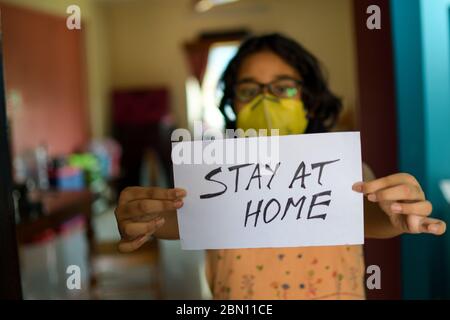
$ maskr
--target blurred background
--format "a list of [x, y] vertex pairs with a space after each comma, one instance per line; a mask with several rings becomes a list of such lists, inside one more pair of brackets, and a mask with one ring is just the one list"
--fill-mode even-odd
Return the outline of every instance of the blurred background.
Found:
[[[136, 252], [128, 255], [119, 254], [115, 248], [119, 239], [114, 213], [117, 197], [124, 187], [132, 185], [171, 186], [170, 135], [174, 128], [192, 128], [193, 120], [201, 120], [206, 127], [223, 128], [223, 120], [216, 107], [220, 94], [216, 87], [218, 78], [244, 38], [253, 34], [280, 32], [300, 42], [320, 59], [326, 71], [332, 90], [343, 98], [344, 108], [335, 130], [360, 130], [362, 135], [363, 158], [379, 177], [400, 171], [410, 172], [417, 177], [434, 206], [434, 215], [449, 222], [450, 208], [450, 73], [450, 0], [83, 0], [0, 0], [1, 32], [6, 117], [0, 133], [5, 139], [0, 145], [2, 155], [1, 172], [10, 172], [13, 187], [1, 190], [13, 192], [13, 203], [0, 214], [2, 228], [0, 274], [8, 283], [6, 297], [22, 296], [26, 299], [210, 299], [211, 295], [204, 274], [204, 252], [181, 251], [178, 241], [152, 241]], [[439, 238], [426, 235], [401, 237], [389, 240], [368, 240], [365, 245], [366, 263], [380, 265], [382, 273], [382, 289], [367, 291], [369, 299], [450, 298], [450, 240], [448, 234]], [[82, 290], [67, 290], [68, 265], [81, 266]], [[378, 5], [381, 15], [381, 29], [370, 30], [367, 25], [369, 5]], [[71, 5], [76, 5], [81, 15], [81, 29], [68, 29], [66, 19], [76, 12]], [[18, 249], [18, 264], [15, 258], [15, 245]]]

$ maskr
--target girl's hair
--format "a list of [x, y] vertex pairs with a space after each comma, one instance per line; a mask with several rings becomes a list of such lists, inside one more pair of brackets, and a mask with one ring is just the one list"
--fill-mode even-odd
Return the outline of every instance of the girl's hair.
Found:
[[235, 121], [228, 114], [230, 107], [236, 115], [234, 108], [234, 103], [235, 95], [234, 88], [236, 84], [239, 70], [244, 59], [253, 54], [263, 51], [270, 51], [276, 54], [297, 71], [301, 75], [303, 83], [302, 88], [302, 100], [308, 113], [309, 121], [307, 132], [321, 132], [326, 131], [334, 125], [337, 119], [342, 106], [341, 99], [337, 97], [330, 91], [318, 60], [300, 44], [280, 34], [275, 33], [261, 36], [251, 37], [242, 43], [237, 53], [230, 62], [224, 72], [219, 82], [219, 87], [224, 93], [219, 105], [219, 109], [225, 118], [226, 126], [227, 129], [235, 129], [236, 125]]

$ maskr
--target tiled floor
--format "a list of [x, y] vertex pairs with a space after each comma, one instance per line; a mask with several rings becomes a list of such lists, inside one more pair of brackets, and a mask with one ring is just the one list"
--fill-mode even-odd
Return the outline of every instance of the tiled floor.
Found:
[[98, 246], [97, 250], [98, 254], [94, 258], [93, 264], [96, 282], [92, 287], [91, 294], [93, 299], [158, 299], [162, 298], [161, 289], [161, 279], [159, 271], [158, 256], [158, 249], [156, 245], [146, 245], [137, 252], [130, 254], [121, 254], [116, 252], [116, 245], [113, 241]]
[[118, 233], [114, 215], [112, 209], [94, 219], [94, 227], [97, 239], [103, 253], [97, 256], [94, 263], [97, 277], [97, 283], [91, 296], [96, 299], [155, 299], [159, 298], [168, 299], [207, 299], [211, 297], [204, 274], [204, 252], [188, 251], [181, 251], [179, 241], [161, 241], [147, 245], [136, 253], [128, 254], [121, 254], [116, 251], [115, 245], [120, 237]]
[[[211, 297], [204, 273], [204, 253], [200, 251], [185, 251], [181, 250], [179, 241], [157, 241], [149, 242], [136, 252], [128, 254], [122, 254], [117, 251], [117, 243], [120, 239], [113, 211], [110, 210], [92, 219], [96, 237], [96, 246], [95, 253], [90, 266], [87, 260], [88, 249], [87, 240], [82, 230], [75, 231], [67, 237], [53, 240], [46, 243], [20, 248], [21, 256], [22, 278], [25, 299], [206, 299]], [[71, 290], [67, 289], [67, 280], [69, 276], [66, 271], [67, 265], [75, 265], [79, 266], [81, 278], [81, 289]], [[94, 275], [95, 281], [89, 286], [90, 275]]]

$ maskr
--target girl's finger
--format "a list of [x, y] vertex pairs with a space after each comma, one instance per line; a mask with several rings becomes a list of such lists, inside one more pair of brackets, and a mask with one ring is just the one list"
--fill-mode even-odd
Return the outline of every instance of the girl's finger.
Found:
[[126, 253], [134, 251], [138, 249], [139, 248], [151, 238], [151, 234], [146, 234], [134, 240], [130, 241], [122, 240], [119, 242], [118, 249], [121, 252]]
[[385, 177], [366, 182], [359, 182], [354, 184], [352, 188], [356, 191], [361, 192], [365, 194], [369, 194], [374, 193], [382, 189], [388, 188], [396, 185], [403, 184], [419, 185], [416, 179], [412, 175], [405, 173], [399, 173], [391, 175]]
[[401, 184], [395, 186], [384, 189], [378, 191], [373, 193], [369, 193], [367, 197], [369, 201], [375, 202], [386, 201], [417, 201], [425, 199], [424, 195], [422, 191], [418, 185], [405, 184]]
[[418, 201], [420, 202], [408, 203], [403, 203], [395, 202], [391, 204], [390, 209], [391, 213], [398, 214], [408, 214], [422, 216], [428, 216], [431, 214], [432, 210], [432, 206], [431, 202], [427, 201]]
[[426, 227], [428, 232], [435, 235], [441, 235], [445, 233], [446, 229], [446, 223], [443, 221], [439, 220], [436, 222], [429, 222], [431, 223], [426, 222]]
[[123, 235], [125, 238], [136, 239], [136, 238], [146, 234], [153, 234], [157, 228], [161, 227], [164, 223], [164, 218], [160, 217], [147, 222], [128, 222], [124, 223], [123, 230]]
[[134, 218], [154, 213], [159, 213], [164, 211], [175, 210], [181, 208], [183, 204], [183, 200], [176, 200], [172, 201], [166, 200], [145, 200], [138, 200], [132, 201], [122, 205], [120, 211], [120, 220]]
[[119, 201], [119, 204], [123, 204], [131, 201], [148, 199], [163, 200], [173, 200], [180, 199], [186, 196], [186, 190], [179, 188], [170, 189], [155, 187], [126, 187], [121, 193]]
[[412, 215], [406, 216], [407, 222], [408, 232], [413, 233], [429, 233], [437, 235], [442, 235], [446, 229], [446, 225], [444, 221], [437, 219]]

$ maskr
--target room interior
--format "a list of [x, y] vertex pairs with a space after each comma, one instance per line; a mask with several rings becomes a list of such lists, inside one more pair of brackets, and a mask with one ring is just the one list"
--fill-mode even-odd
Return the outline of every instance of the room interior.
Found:
[[[283, 33], [302, 43], [319, 58], [325, 69], [332, 90], [343, 99], [344, 108], [334, 131], [361, 131], [364, 159], [379, 176], [402, 170], [417, 173], [426, 183], [426, 190], [437, 204], [434, 209], [439, 217], [448, 217], [450, 208], [438, 186], [441, 181], [449, 178], [450, 149], [444, 137], [449, 134], [450, 42], [449, 31], [450, 1], [440, 0], [433, 6], [425, 6], [424, 1], [380, 0], [276, 0], [205, 1], [125, 0], [1, 0], [0, 4], [6, 108], [14, 185], [15, 228], [20, 270], [21, 295], [26, 299], [210, 299], [211, 295], [204, 273], [205, 252], [182, 251], [178, 241], [154, 240], [133, 254], [118, 254], [117, 243], [120, 239], [114, 215], [118, 193], [127, 186], [134, 185], [167, 187], [173, 184], [170, 156], [170, 132], [176, 128], [191, 128], [196, 119], [208, 126], [224, 129], [217, 107], [217, 79], [245, 36], [272, 32]], [[388, 240], [367, 240], [365, 244], [366, 264], [378, 264], [383, 269], [382, 290], [367, 292], [368, 299], [441, 298], [450, 296], [450, 275], [442, 272], [445, 282], [435, 277], [435, 271], [449, 266], [448, 236], [437, 239], [419, 236], [413, 239], [405, 237]], [[83, 265], [82, 290], [67, 291], [65, 281], [67, 264]], [[366, 28], [367, 6], [376, 1], [383, 13], [383, 29], [374, 31]], [[75, 3], [81, 10], [81, 29], [69, 30], [65, 22], [72, 13], [66, 9]], [[444, 262], [436, 257], [437, 251], [445, 254]], [[30, 189], [32, 197], [22, 200]], [[424, 255], [427, 263], [418, 263]], [[417, 274], [426, 275], [418, 281]]]

